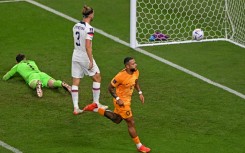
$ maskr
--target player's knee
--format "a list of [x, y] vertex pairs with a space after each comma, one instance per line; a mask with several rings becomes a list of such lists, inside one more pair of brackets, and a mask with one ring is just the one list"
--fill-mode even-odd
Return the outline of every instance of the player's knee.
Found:
[[130, 127], [134, 127], [135, 125], [134, 119], [132, 122], [131, 120], [131, 123], [129, 125]]
[[133, 118], [130, 118], [126, 119], [126, 120], [128, 127], [134, 127], [135, 126], [135, 122]]
[[93, 81], [98, 82], [100, 83], [101, 81], [101, 77], [100, 73], [97, 73], [92, 77]]
[[104, 117], [105, 116], [106, 117], [115, 123], [118, 124], [122, 121], [122, 117], [121, 116], [110, 111], [105, 111]]
[[118, 119], [112, 120], [112, 121], [117, 124], [121, 123], [122, 119], [116, 118]]
[[115, 113], [113, 120], [112, 121], [117, 124], [121, 123], [122, 119], [122, 117], [120, 115], [116, 114]]

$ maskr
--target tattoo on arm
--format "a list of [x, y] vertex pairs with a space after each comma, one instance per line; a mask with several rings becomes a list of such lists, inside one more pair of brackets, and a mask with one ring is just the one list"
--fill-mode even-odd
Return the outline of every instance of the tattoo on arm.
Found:
[[108, 90], [113, 97], [116, 98], [117, 96], [115, 92], [115, 87], [114, 87], [110, 84], [109, 83]]

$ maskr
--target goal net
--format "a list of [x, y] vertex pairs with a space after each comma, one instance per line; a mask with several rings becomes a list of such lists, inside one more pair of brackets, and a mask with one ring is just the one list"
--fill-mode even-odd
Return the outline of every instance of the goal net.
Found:
[[[162, 45], [166, 44], [187, 43], [198, 42], [193, 40], [192, 39], [192, 32], [194, 29], [201, 28], [204, 32], [204, 39], [200, 41], [211, 41], [226, 40], [245, 48], [245, 4], [244, 0], [131, 0], [130, 13], [130, 46], [133, 48], [143, 46]], [[155, 33], [159, 33], [167, 37], [164, 39], [151, 40], [151, 38]]]

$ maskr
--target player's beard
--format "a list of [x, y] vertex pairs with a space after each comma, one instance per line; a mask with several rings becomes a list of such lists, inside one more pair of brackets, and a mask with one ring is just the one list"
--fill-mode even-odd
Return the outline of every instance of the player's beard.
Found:
[[131, 68], [130, 71], [132, 72], [134, 72], [138, 69], [136, 68]]

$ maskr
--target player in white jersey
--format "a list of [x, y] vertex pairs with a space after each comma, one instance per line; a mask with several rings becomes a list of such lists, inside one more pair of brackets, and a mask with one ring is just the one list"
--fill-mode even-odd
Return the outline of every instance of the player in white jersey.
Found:
[[73, 28], [74, 45], [74, 49], [72, 57], [72, 76], [73, 80], [72, 91], [72, 99], [74, 108], [73, 115], [77, 115], [83, 112], [84, 111], [79, 109], [78, 100], [78, 96], [79, 92], [78, 87], [80, 83], [81, 78], [83, 78], [85, 74], [86, 75], [90, 76], [92, 78], [93, 82], [92, 88], [93, 96], [93, 102], [97, 104], [98, 106], [103, 107], [106, 109], [109, 107], [103, 105], [99, 103], [100, 89], [101, 78], [100, 71], [93, 57], [92, 52], [92, 41], [94, 33], [94, 29], [90, 24], [94, 17], [94, 11], [91, 7], [85, 6], [84, 5], [82, 12], [83, 16], [83, 20], [80, 22], [75, 24]]

